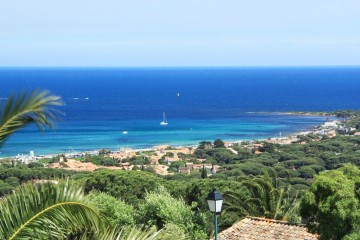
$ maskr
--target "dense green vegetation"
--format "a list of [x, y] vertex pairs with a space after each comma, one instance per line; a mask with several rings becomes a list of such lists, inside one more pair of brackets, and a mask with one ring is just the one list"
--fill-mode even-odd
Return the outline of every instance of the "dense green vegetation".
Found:
[[[116, 198], [133, 207], [144, 216], [144, 205], [149, 197], [156, 199], [155, 195], [159, 195], [158, 205], [157, 209], [165, 209], [177, 204], [173, 203], [168, 205], [171, 198], [178, 199], [182, 199], [180, 206], [188, 206], [186, 212], [191, 215], [186, 217], [193, 219], [193, 229], [198, 229], [196, 236], [211, 232], [212, 226], [211, 215], [208, 211], [205, 199], [210, 190], [214, 187], [224, 192], [233, 189], [240, 189], [241, 186], [239, 182], [229, 180], [228, 181], [217, 179], [207, 179], [207, 180], [180, 175], [179, 178], [171, 177], [165, 178], [148, 172], [136, 171], [125, 171], [103, 170], [99, 170], [87, 175], [82, 175], [85, 182], [85, 191], [91, 194], [94, 190], [106, 193]], [[137, 222], [143, 224], [147, 222], [155, 221], [155, 225], [159, 227], [163, 226], [162, 220], [159, 221], [154, 212], [152, 211], [146, 214], [147, 218], [154, 217], [153, 221], [148, 219], [144, 222]], [[234, 214], [230, 213], [224, 216], [223, 227], [230, 225], [238, 218]], [[180, 213], [177, 211], [186, 211], [178, 207], [172, 210], [178, 217]], [[191, 234], [185, 229], [181, 229], [183, 234]], [[160, 201], [160, 199], [168, 199], [165, 201]], [[192, 239], [204, 239], [197, 237]], [[205, 216], [207, 221], [202, 220]], [[80, 182], [82, 179], [78, 179]]]
[[[203, 143], [194, 152], [191, 158], [195, 159], [200, 156], [222, 166], [222, 170], [214, 175], [204, 177], [201, 171], [188, 175], [175, 174], [163, 177], [146, 171], [116, 171], [102, 169], [91, 173], [76, 173], [58, 169], [47, 169], [37, 164], [12, 166], [11, 164], [3, 164], [0, 168], [0, 177], [2, 181], [0, 187], [2, 194], [9, 193], [20, 184], [32, 179], [65, 178], [69, 177], [85, 185], [85, 193], [89, 193], [90, 199], [108, 219], [111, 225], [132, 226], [142, 226], [150, 222], [159, 229], [166, 226], [181, 235], [190, 236], [194, 239], [201, 239], [212, 230], [211, 214], [208, 212], [205, 200], [207, 193], [215, 186], [225, 197], [224, 213], [219, 217], [220, 229], [224, 229], [240, 218], [247, 215], [260, 216], [297, 222], [301, 221], [298, 209], [299, 199], [303, 196], [303, 192], [312, 184], [314, 176], [325, 170], [337, 169], [347, 163], [359, 164], [360, 136], [339, 136], [331, 139], [327, 138], [300, 144], [280, 145], [263, 142], [256, 155], [254, 150], [247, 150], [241, 145], [232, 146], [239, 153], [235, 154], [222, 146], [216, 147], [211, 142]], [[149, 197], [156, 199], [156, 195], [169, 199], [183, 199], [182, 208], [176, 208], [188, 214], [176, 222], [167, 222], [174, 217], [163, 215], [159, 216], [152, 210], [146, 210], [145, 206]], [[178, 224], [186, 218], [186, 222], [192, 221], [192, 229], [198, 229], [195, 234]], [[166, 202], [158, 200], [154, 201], [160, 205], [151, 207], [158, 209], [167, 208]], [[146, 220], [138, 214], [142, 216], [146, 213]], [[98, 159], [106, 156], [97, 156]], [[163, 187], [163, 192], [158, 191]]]
[[[231, 153], [225, 150], [221, 152], [217, 149], [211, 149], [201, 153], [201, 157], [206, 157], [214, 159], [217, 163], [223, 166], [222, 172], [213, 177], [227, 179], [236, 179], [242, 176], [251, 175], [257, 176], [263, 174], [263, 170], [274, 169], [278, 174], [280, 178], [292, 177], [293, 183], [304, 185], [309, 185], [313, 177], [321, 171], [335, 169], [340, 167], [346, 163], [351, 163], [360, 166], [360, 136], [344, 136], [340, 135], [333, 138], [329, 138], [310, 140], [306, 143], [302, 144], [296, 144], [282, 145], [263, 142], [263, 146], [259, 147], [255, 155], [254, 151], [244, 149], [241, 145], [235, 146], [232, 148], [238, 151], [238, 154]], [[196, 150], [194, 154], [198, 154]]]
[[306, 192], [301, 203], [301, 213], [303, 217], [309, 218], [309, 229], [314, 232], [320, 234], [320, 239], [360, 239], [360, 169], [352, 165], [346, 165], [339, 169], [321, 173], [316, 177], [314, 182]]
[[[112, 226], [146, 226], [150, 223], [159, 229], [164, 228], [183, 236], [187, 236], [193, 239], [203, 239], [212, 232], [212, 220], [205, 199], [207, 194], [214, 187], [224, 194], [225, 200], [224, 210], [219, 219], [220, 230], [229, 226], [238, 219], [247, 215], [260, 216], [297, 222], [300, 222], [299, 201], [309, 187], [313, 188], [317, 181], [312, 185], [315, 176], [325, 170], [337, 169], [346, 163], [359, 164], [360, 156], [360, 137], [340, 135], [334, 138], [312, 138], [301, 144], [280, 145], [263, 142], [256, 150], [246, 149], [240, 144], [232, 147], [237, 154], [220, 145], [216, 147], [210, 142], [203, 142], [192, 154], [183, 157], [189, 159], [206, 158], [211, 162], [221, 165], [222, 169], [216, 174], [204, 177], [203, 172], [195, 172], [189, 175], [178, 174], [166, 176], [160, 176], [150, 172], [142, 171], [121, 171], [101, 169], [91, 173], [76, 173], [58, 169], [47, 169], [38, 164], [24, 165], [1, 164], [0, 168], [1, 188], [1, 194], [9, 193], [20, 184], [32, 179], [64, 178], [69, 177], [80, 184], [84, 184], [85, 191], [91, 201]], [[180, 224], [183, 220], [191, 224], [192, 231]], [[346, 234], [351, 233], [355, 227], [345, 228]], [[153, 209], [164, 209], [165, 213], [157, 212]], [[307, 214], [316, 214], [313, 207]], [[176, 214], [181, 217], [177, 220], [170, 214]], [[183, 207], [170, 208], [178, 204]], [[317, 217], [313, 217], [315, 223], [319, 221]], [[311, 229], [322, 234], [321, 230], [317, 230]], [[96, 156], [100, 158], [107, 156]]]
[[76, 174], [75, 172], [59, 169], [43, 168], [42, 164], [38, 164], [32, 163], [27, 165], [25, 164], [16, 164], [16, 166], [12, 166], [11, 164], [6, 164], [2, 163], [0, 166], [0, 197], [6, 194], [10, 193], [17, 187], [29, 181], [39, 179], [64, 179], [71, 176]]
[[101, 155], [94, 155], [86, 154], [84, 158], [85, 159], [79, 159], [80, 161], [87, 162], [91, 162], [96, 165], [107, 166], [119, 166], [119, 163], [115, 160], [109, 157]]
[[[303, 216], [312, 216], [309, 226], [311, 230], [323, 235], [323, 239], [339, 239], [346, 235], [357, 236], [358, 227], [354, 218], [345, 219], [341, 214], [347, 211], [357, 217], [356, 211], [360, 206], [354, 205], [348, 209], [344, 209], [332, 214], [338, 214], [340, 226], [336, 226], [331, 230], [339, 235], [329, 235], [324, 229], [330, 230], [326, 221], [322, 223], [315, 209], [321, 202], [316, 202], [310, 207], [305, 207], [304, 192], [311, 187], [312, 194], [322, 194], [323, 188], [315, 187], [321, 177], [314, 179], [318, 174], [327, 170], [329, 175], [349, 162], [355, 166], [360, 166], [360, 136], [339, 134], [333, 138], [322, 135], [310, 134], [306, 136], [299, 136], [299, 141], [286, 145], [274, 144], [263, 141], [256, 141], [256, 146], [248, 147], [249, 143], [237, 144], [231, 147], [238, 153], [225, 148], [224, 144], [219, 138], [213, 142], [205, 141], [201, 142], [193, 154], [180, 156], [182, 161], [172, 163], [170, 167], [175, 173], [177, 168], [183, 166], [189, 161], [196, 163], [198, 158], [206, 159], [206, 163], [218, 164], [222, 169], [214, 175], [209, 176], [202, 171], [194, 172], [189, 175], [176, 174], [172, 176], [162, 177], [143, 172], [129, 172], [123, 173], [104, 171], [95, 172], [86, 177], [86, 189], [97, 189], [122, 199], [128, 204], [132, 205], [137, 211], [143, 211], [139, 207], [145, 201], [146, 191], [154, 192], [160, 186], [165, 187], [171, 196], [183, 199], [188, 206], [194, 206], [191, 211], [205, 214], [207, 218], [204, 225], [195, 220], [196, 226], [209, 234], [212, 228], [211, 217], [208, 212], [205, 200], [206, 194], [215, 186], [225, 197], [225, 205], [220, 221], [221, 228], [226, 228], [239, 218], [247, 215], [260, 216], [296, 222], [300, 222], [301, 217], [299, 211], [300, 199], [303, 199], [302, 210]], [[347, 119], [346, 125], [357, 128], [356, 124], [359, 118], [358, 113], [345, 111], [336, 113], [339, 117]], [[333, 216], [326, 215], [325, 220]], [[107, 184], [104, 179], [110, 179]], [[343, 231], [336, 231], [337, 227]], [[358, 198], [352, 201], [359, 202]], [[339, 203], [333, 200], [335, 205]], [[318, 225], [318, 229], [313, 227]], [[305, 196], [309, 195], [308, 191]]]

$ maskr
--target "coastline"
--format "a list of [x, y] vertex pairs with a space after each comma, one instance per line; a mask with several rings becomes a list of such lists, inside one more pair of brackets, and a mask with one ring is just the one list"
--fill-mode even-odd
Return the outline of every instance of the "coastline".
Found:
[[246, 113], [253, 114], [269, 114], [276, 115], [274, 114], [283, 115], [287, 115], [304, 116], [310, 116], [314, 117], [318, 116], [323, 117], [336, 117], [336, 114], [335, 114], [331, 112], [324, 112], [320, 111], [318, 112], [300, 111], [296, 111], [280, 112], [262, 111], [260, 112], [248, 112]]
[[[48, 154], [40, 155], [33, 155], [19, 154], [15, 156], [11, 156], [1, 157], [0, 159], [12, 159], [24, 161], [35, 161], [41, 159], [46, 159], [54, 157], [63, 154], [68, 157], [77, 156], [85, 156], [85, 154], [97, 155], [101, 149], [109, 149], [113, 153], [118, 153], [125, 149], [130, 152], [136, 153], [150, 151], [156, 151], [160, 149], [164, 149], [168, 147], [174, 149], [181, 149], [185, 148], [190, 149], [198, 148], [198, 144], [169, 145], [165, 143], [162, 144], [145, 148], [120, 148], [116, 150], [111, 150], [111, 148], [106, 148], [106, 147], [94, 149], [88, 151], [72, 152], [67, 153], [63, 152], [52, 153]], [[339, 128], [341, 121], [337, 119], [332, 119], [331, 121], [327, 121], [322, 124], [313, 126], [306, 130], [292, 132], [292, 133], [277, 137], [267, 137], [259, 139], [240, 139], [229, 141], [224, 141], [228, 146], [232, 146], [234, 144], [240, 144], [245, 141], [252, 144], [256, 141], [271, 141], [275, 143], [288, 144], [297, 139], [297, 136], [301, 135], [316, 134], [324, 134], [325, 132], [321, 133], [321, 131], [327, 130], [328, 131], [335, 132]], [[300, 115], [294, 112], [281, 113], [278, 114]], [[308, 115], [306, 112], [306, 116], [324, 116], [322, 115]], [[287, 142], [285, 141], [291, 139]], [[215, 139], [211, 140], [214, 141]]]

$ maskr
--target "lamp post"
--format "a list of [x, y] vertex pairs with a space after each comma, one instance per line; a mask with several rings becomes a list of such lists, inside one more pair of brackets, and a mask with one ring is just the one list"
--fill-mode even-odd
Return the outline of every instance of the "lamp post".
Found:
[[214, 213], [214, 220], [215, 236], [215, 240], [219, 239], [218, 238], [218, 229], [217, 218], [221, 211], [223, 202], [223, 198], [221, 194], [214, 189], [209, 193], [206, 199], [209, 207], [209, 210]]

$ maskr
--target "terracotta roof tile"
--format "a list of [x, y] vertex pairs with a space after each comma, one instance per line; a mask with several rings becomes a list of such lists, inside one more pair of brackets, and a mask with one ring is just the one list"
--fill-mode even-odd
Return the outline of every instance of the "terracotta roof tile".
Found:
[[304, 225], [295, 225], [287, 222], [274, 220], [270, 219], [250, 217], [247, 217], [236, 223], [231, 227], [221, 232], [218, 237], [219, 240], [235, 240], [239, 239], [244, 240], [301, 240], [316, 240], [318, 239], [317, 235], [309, 233]]

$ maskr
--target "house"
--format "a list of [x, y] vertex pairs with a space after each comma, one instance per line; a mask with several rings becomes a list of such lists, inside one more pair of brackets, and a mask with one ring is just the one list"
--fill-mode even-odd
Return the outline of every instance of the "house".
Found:
[[153, 153], [150, 157], [151, 164], [156, 164], [154, 165], [158, 164], [158, 162], [162, 157], [164, 154], [160, 152], [162, 151], [155, 151], [154, 154]]
[[190, 169], [191, 171], [190, 167], [179, 167], [178, 170], [179, 173], [184, 174], [190, 174]]
[[125, 163], [121, 163], [120, 166], [121, 166], [123, 170], [130, 170], [130, 165], [132, 165], [128, 162], [123, 162]]
[[123, 167], [125, 166], [126, 167], [130, 166], [130, 163], [128, 162], [124, 162], [120, 164], [122, 168]]
[[201, 170], [203, 167], [209, 171], [213, 168], [213, 165], [209, 163], [205, 164], [193, 164], [192, 166], [193, 170]]
[[307, 229], [305, 225], [300, 225], [288, 223], [288, 222], [269, 219], [253, 217], [246, 217], [229, 228], [221, 232], [218, 236], [218, 240], [281, 240], [317, 240], [318, 236], [314, 234], [307, 232]]
[[186, 166], [187, 167], [193, 168], [194, 163], [190, 162], [188, 162], [185, 164]]
[[324, 128], [328, 128], [335, 129], [340, 123], [340, 121], [328, 121], [324, 123], [323, 126]]
[[202, 159], [198, 158], [197, 161], [204, 162], [206, 161], [206, 159]]
[[163, 165], [154, 165], [152, 166], [156, 173], [160, 175], [169, 175], [168, 171], [166, 170], [170, 167]]
[[165, 160], [169, 166], [170, 165], [172, 165], [170, 164], [178, 161], [178, 159], [167, 157], [166, 156]]

